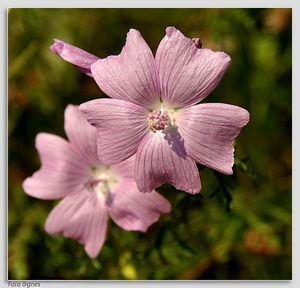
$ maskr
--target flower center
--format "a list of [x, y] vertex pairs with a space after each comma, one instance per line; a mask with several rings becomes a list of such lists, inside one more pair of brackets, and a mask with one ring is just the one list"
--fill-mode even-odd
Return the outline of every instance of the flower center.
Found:
[[111, 193], [111, 189], [113, 184], [117, 183], [116, 179], [112, 176], [109, 168], [108, 166], [105, 170], [101, 169], [98, 169], [94, 167], [91, 167], [92, 171], [93, 172], [91, 177], [84, 183], [84, 186], [88, 191], [97, 193], [98, 196], [103, 196], [107, 199], [109, 197]]
[[168, 111], [163, 109], [161, 110], [155, 110], [151, 113], [148, 116], [148, 126], [149, 130], [154, 132], [162, 130], [164, 130], [169, 123], [169, 118]]

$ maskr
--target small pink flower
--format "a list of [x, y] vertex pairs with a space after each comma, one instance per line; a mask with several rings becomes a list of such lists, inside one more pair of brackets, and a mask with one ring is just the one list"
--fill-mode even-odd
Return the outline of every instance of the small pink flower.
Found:
[[45, 229], [48, 234], [62, 234], [66, 237], [75, 239], [84, 244], [86, 253], [91, 257], [96, 257], [100, 251], [105, 240], [108, 217], [110, 216], [117, 225], [126, 230], [132, 230], [146, 232], [149, 226], [158, 220], [161, 213], [167, 213], [171, 211], [171, 207], [169, 201], [155, 191], [149, 194], [141, 194], [137, 189], [133, 173], [134, 157], [115, 165], [107, 166], [100, 163], [97, 157], [96, 148], [96, 129], [88, 123], [76, 106], [68, 105], [65, 111], [65, 129], [69, 142], [58, 136], [45, 133], [38, 134], [36, 138], [36, 147], [39, 153], [42, 164], [40, 169], [24, 181], [23, 188], [27, 194], [40, 199], [52, 199], [63, 198], [56, 207], [52, 210], [45, 223]]

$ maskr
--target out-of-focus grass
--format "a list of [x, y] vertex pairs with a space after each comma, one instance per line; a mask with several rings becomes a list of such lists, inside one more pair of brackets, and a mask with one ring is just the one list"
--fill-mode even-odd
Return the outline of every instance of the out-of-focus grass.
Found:
[[[56, 279], [61, 280], [84, 279], [198, 279], [286, 280], [292, 277], [291, 217], [292, 188], [292, 142], [291, 113], [292, 87], [291, 83], [292, 67], [291, 9], [37, 9], [11, 9], [8, 14], [8, 155], [9, 159], [8, 200], [8, 279]], [[171, 185], [164, 185], [158, 190], [172, 202], [172, 212], [163, 216], [145, 233], [123, 231], [110, 220], [106, 242], [98, 257], [92, 260], [87, 257], [82, 246], [74, 240], [46, 234], [43, 227], [47, 216], [56, 202], [39, 200], [27, 196], [22, 189], [22, 181], [39, 168], [40, 163], [34, 144], [36, 133], [47, 132], [65, 137], [63, 126], [63, 112], [68, 103], [78, 104], [104, 95], [98, 88], [93, 79], [83, 74], [51, 52], [49, 48], [55, 38], [61, 39], [101, 57], [120, 53], [130, 27], [140, 31], [154, 53], [168, 26], [174, 26], [191, 38], [200, 37], [206, 48], [224, 51], [232, 57], [232, 63], [219, 85], [203, 102], [222, 102], [242, 106], [250, 112], [251, 120], [235, 141], [235, 157], [234, 176], [221, 175], [207, 168], [201, 169], [202, 188], [201, 195], [194, 196], [175, 190]]]

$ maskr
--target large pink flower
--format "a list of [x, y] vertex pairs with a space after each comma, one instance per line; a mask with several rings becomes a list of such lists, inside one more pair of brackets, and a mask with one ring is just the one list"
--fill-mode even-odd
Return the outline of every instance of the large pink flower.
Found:
[[150, 48], [137, 30], [132, 29], [128, 32], [126, 43], [120, 55], [98, 60], [90, 65], [91, 73], [101, 90], [113, 99], [96, 99], [80, 105], [79, 108], [91, 124], [97, 128], [97, 134], [98, 156], [101, 162], [109, 165], [121, 162], [136, 153], [135, 168], [135, 176], [138, 188], [143, 192], [149, 192], [164, 183], [169, 182], [178, 189], [191, 193], [199, 193], [201, 186], [197, 162], [225, 174], [233, 174], [234, 152], [233, 143], [234, 139], [249, 120], [249, 113], [245, 109], [235, 106], [221, 103], [201, 104], [195, 105], [211, 93], [218, 84], [232, 61], [228, 55], [222, 52], [215, 52], [209, 49], [199, 49], [199, 38], [194, 41], [184, 36], [180, 31], [173, 27], [167, 27], [165, 36], [160, 43], [154, 58]]
[[135, 230], [145, 232], [151, 224], [157, 221], [161, 213], [170, 212], [171, 208], [169, 201], [155, 191], [149, 194], [141, 194], [137, 189], [133, 174], [134, 162], [134, 156], [118, 164], [109, 166], [101, 164], [97, 158], [96, 147], [96, 129], [88, 123], [76, 106], [70, 105], [65, 109], [65, 129], [69, 142], [62, 138], [55, 135], [44, 133], [38, 134], [36, 138], [36, 147], [39, 153], [42, 165], [40, 169], [24, 181], [23, 186], [25, 192], [34, 197], [42, 199], [52, 199], [63, 198], [56, 207], [52, 210], [45, 223], [45, 229], [48, 233], [56, 235], [61, 233], [66, 237], [75, 239], [85, 245], [85, 250], [90, 257], [96, 257], [100, 251], [105, 239], [109, 214], [117, 225], [126, 230]]

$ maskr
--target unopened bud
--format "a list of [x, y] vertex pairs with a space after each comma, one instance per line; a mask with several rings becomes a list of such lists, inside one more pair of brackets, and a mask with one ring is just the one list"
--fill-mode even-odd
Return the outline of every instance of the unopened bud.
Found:
[[203, 44], [200, 38], [192, 38], [192, 41], [195, 43], [196, 47], [200, 49], [203, 48]]

